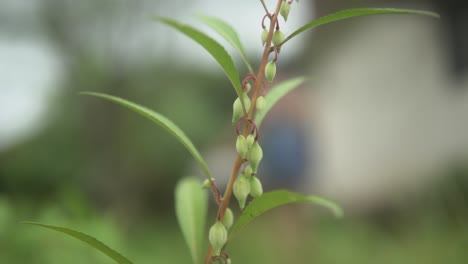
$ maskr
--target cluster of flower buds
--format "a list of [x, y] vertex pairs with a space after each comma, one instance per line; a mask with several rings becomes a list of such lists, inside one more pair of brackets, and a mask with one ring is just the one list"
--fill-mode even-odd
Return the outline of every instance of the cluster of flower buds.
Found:
[[[280, 51], [282, 43], [285, 39], [284, 33], [280, 30], [278, 22], [276, 22], [276, 28], [274, 32], [273, 31], [272, 42], [273, 46], [272, 49], [275, 53], [275, 58], [269, 62], [267, 64], [265, 68], [265, 77], [271, 84], [275, 78], [276, 72], [276, 64], [277, 56]], [[286, 22], [287, 21], [289, 14], [291, 6], [291, 1], [284, 0], [281, 4], [280, 10], [280, 14]], [[263, 20], [262, 23], [263, 31], [261, 35], [262, 43], [265, 46], [268, 36], [269, 32], [265, 26]], [[270, 17], [267, 14], [266, 17]]]
[[243, 135], [239, 135], [236, 146], [238, 153], [243, 159], [248, 161], [248, 165], [246, 166], [244, 170], [238, 177], [235, 182], [233, 187], [233, 191], [235, 196], [238, 201], [240, 207], [242, 210], [245, 206], [248, 196], [257, 197], [263, 194], [263, 188], [261, 182], [256, 176], [259, 165], [263, 157], [263, 152], [258, 142], [255, 138], [254, 134], [249, 134], [246, 139]]
[[217, 257], [218, 255], [219, 257], [224, 246], [227, 241], [228, 235], [228, 231], [232, 226], [234, 222], [234, 215], [231, 209], [227, 208], [224, 214], [222, 221], [218, 221], [210, 228], [209, 233], [209, 240]]
[[[244, 118], [255, 128], [246, 136], [240, 133], [238, 128], [238, 136], [236, 142], [236, 150], [243, 161], [248, 163], [235, 181], [233, 187], [233, 192], [238, 202], [241, 209], [245, 208], [246, 202], [249, 195], [255, 198], [263, 194], [263, 188], [260, 180], [256, 177], [257, 173], [258, 167], [263, 157], [263, 151], [257, 140], [257, 129], [252, 121], [246, 115], [250, 109], [252, 101], [248, 95], [251, 89], [250, 81], [255, 79], [254, 75], [246, 77], [242, 84], [242, 94], [233, 102], [233, 111], [232, 122], [235, 123]], [[224, 260], [224, 263], [230, 264], [231, 261], [228, 255], [222, 251], [227, 241], [228, 235], [228, 230], [232, 227], [234, 220], [234, 214], [230, 208], [226, 208], [223, 217], [219, 219], [209, 230], [209, 240], [213, 248], [215, 255], [212, 260]], [[274, 58], [266, 64], [264, 70], [265, 78], [270, 84], [274, 81], [276, 74], [276, 62], [281, 46], [285, 39], [284, 33], [280, 30], [278, 20], [276, 23], [274, 32], [272, 32], [271, 47], [269, 47], [275, 54]], [[281, 3], [280, 14], [286, 22], [287, 21], [291, 6], [291, 1], [285, 0]], [[272, 20], [272, 14], [266, 14], [262, 23], [263, 31], [261, 35], [262, 44], [265, 46], [270, 33], [264, 24], [264, 20], [268, 17]], [[265, 108], [267, 103], [264, 96], [261, 95], [254, 99], [255, 105], [257, 111], [261, 111]], [[213, 178], [202, 183], [204, 188], [215, 188]]]

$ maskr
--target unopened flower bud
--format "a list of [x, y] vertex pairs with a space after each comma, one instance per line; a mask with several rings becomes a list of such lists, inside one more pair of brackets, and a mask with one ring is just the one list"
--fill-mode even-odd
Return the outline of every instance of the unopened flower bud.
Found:
[[264, 109], [266, 104], [266, 100], [265, 100], [264, 96], [259, 96], [256, 101], [256, 107], [258, 111], [260, 111]]
[[214, 179], [208, 180], [210, 179], [205, 179], [202, 184], [202, 188], [206, 189], [210, 189], [212, 186], [212, 180]]
[[280, 30], [276, 30], [273, 35], [273, 37], [272, 41], [275, 46], [278, 45], [284, 41], [285, 37], [284, 33]]
[[237, 138], [236, 144], [236, 148], [237, 152], [241, 157], [243, 159], [245, 159], [249, 149], [249, 145], [247, 143], [246, 139], [243, 135], [239, 135]]
[[250, 150], [252, 146], [255, 141], [255, 136], [253, 134], [249, 134], [246, 139], [246, 142], [249, 150]]
[[281, 5], [280, 12], [281, 16], [283, 17], [286, 22], [290, 11], [291, 5], [287, 1], [283, 1]]
[[265, 28], [262, 33], [261, 35], [262, 43], [263, 47], [265, 45], [267, 40], [268, 34], [268, 30]]
[[255, 173], [261, 160], [263, 157], [263, 152], [258, 142], [254, 142], [250, 150], [248, 155], [248, 159], [249, 163], [252, 168]]
[[250, 193], [252, 197], [257, 197], [262, 195], [263, 193], [263, 189], [262, 185], [260, 181], [257, 177], [251, 177], [250, 181], [251, 189]]
[[249, 93], [251, 89], [251, 85], [248, 81], [245, 86], [245, 92], [248, 93]]
[[235, 196], [238, 201], [240, 207], [242, 210], [245, 206], [246, 201], [248, 196], [250, 192], [250, 183], [248, 179], [245, 176], [241, 175], [236, 180], [233, 187], [233, 191]]
[[216, 255], [219, 256], [223, 247], [224, 247], [225, 243], [226, 243], [228, 234], [226, 229], [224, 225], [219, 221], [218, 221], [210, 228], [209, 235], [209, 240], [214, 250]]
[[231, 259], [229, 258], [226, 259], [226, 264], [231, 264]]
[[224, 214], [224, 216], [222, 222], [226, 229], [229, 230], [233, 224], [234, 220], [234, 215], [231, 209], [229, 208], [227, 208]]
[[249, 164], [244, 170], [244, 175], [249, 176], [251, 176], [253, 172], [253, 170], [251, 166]]
[[272, 83], [275, 77], [276, 73], [276, 63], [273, 61], [271, 61], [267, 63], [265, 67], [265, 78], [271, 83]]
[[[234, 101], [233, 108], [233, 115], [232, 122], [234, 123], [238, 121], [244, 114], [244, 113], [242, 105], [241, 100], [239, 97]], [[242, 95], [243, 101], [245, 105], [246, 110], [248, 110], [250, 107], [250, 103], [251, 105], [250, 99], [247, 94], [243, 93]]]

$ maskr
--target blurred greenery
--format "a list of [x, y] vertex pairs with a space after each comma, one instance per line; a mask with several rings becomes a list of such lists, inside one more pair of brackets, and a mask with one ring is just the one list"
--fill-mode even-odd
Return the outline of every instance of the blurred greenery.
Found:
[[[468, 253], [465, 249], [468, 242], [468, 227], [465, 223], [457, 222], [443, 214], [435, 207], [422, 210], [400, 212], [394, 222], [396, 226], [383, 225], [372, 218], [352, 215], [340, 220], [326, 217], [299, 206], [291, 206], [268, 214], [255, 221], [241, 232], [230, 245], [232, 258], [239, 263], [288, 263], [435, 263], [463, 263], [468, 257]], [[125, 226], [118, 224], [118, 218], [111, 212], [93, 210], [80, 194], [71, 192], [63, 195], [59, 202], [38, 206], [26, 200], [13, 202], [10, 198], [0, 197], [0, 254], [2, 263], [113, 263], [111, 260], [80, 242], [60, 234], [35, 227], [19, 224], [18, 220], [33, 219], [41, 222], [76, 228], [91, 234], [125, 255], [136, 263], [190, 263], [190, 256], [172, 213], [155, 217], [148, 217], [136, 224]], [[466, 211], [459, 216], [465, 219], [468, 215]]]

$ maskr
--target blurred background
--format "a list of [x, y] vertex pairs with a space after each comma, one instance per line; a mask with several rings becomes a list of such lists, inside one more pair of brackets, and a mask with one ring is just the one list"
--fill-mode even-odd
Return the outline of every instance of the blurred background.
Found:
[[[190, 257], [176, 222], [173, 206], [173, 189], [179, 178], [190, 175], [203, 178], [188, 152], [165, 131], [134, 113], [106, 101], [77, 95], [79, 91], [103, 92], [123, 97], [146, 106], [169, 117], [185, 131], [204, 155], [221, 185], [225, 182], [233, 166], [235, 131], [230, 122], [234, 91], [214, 60], [192, 41], [152, 20], [153, 15], [169, 16], [198, 27], [218, 39], [234, 55], [234, 51], [193, 16], [200, 13], [221, 17], [237, 28], [253, 64], [257, 67], [261, 57], [260, 25], [263, 9], [258, 1], [175, 0], [171, 1], [141, 0], [137, 1], [117, 0], [42, 0], [30, 1], [0, 0], [0, 263], [114, 263], [109, 259], [79, 242], [59, 234], [17, 223], [26, 220], [71, 227], [91, 234], [138, 263], [190, 263]], [[468, 255], [468, 106], [468, 5], [454, 1], [335, 1], [318, 0], [293, 3], [288, 23], [280, 24], [286, 35], [316, 17], [346, 8], [369, 7], [394, 7], [432, 10], [441, 14], [441, 20], [412, 16], [378, 16], [359, 18], [328, 25], [306, 33], [286, 45], [278, 62], [279, 80], [301, 75], [309, 76], [312, 80], [289, 95], [273, 109], [260, 131], [265, 153], [260, 176], [267, 190], [286, 188], [311, 194], [320, 194], [341, 204], [345, 211], [344, 219], [334, 219], [323, 209], [304, 205], [287, 207], [265, 215], [246, 228], [230, 246], [233, 263], [466, 263]], [[247, 71], [236, 56], [241, 73]], [[208, 219], [215, 219], [212, 208]], [[276, 1], [270, 0], [266, 3], [273, 7]]]

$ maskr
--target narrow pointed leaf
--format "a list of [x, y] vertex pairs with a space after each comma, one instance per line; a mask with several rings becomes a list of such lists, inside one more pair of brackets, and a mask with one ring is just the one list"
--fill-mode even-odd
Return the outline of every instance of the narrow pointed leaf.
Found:
[[270, 210], [283, 205], [298, 203], [311, 203], [323, 206], [331, 210], [336, 217], [341, 217], [343, 213], [341, 208], [334, 203], [326, 199], [316, 196], [309, 196], [283, 190], [267, 192], [251, 201], [242, 213], [239, 218], [231, 229], [230, 237], [236, 236], [236, 233], [258, 216]]
[[180, 32], [189, 37], [193, 40], [199, 44], [207, 51], [211, 54], [221, 67], [224, 71], [228, 78], [231, 82], [238, 96], [240, 96], [242, 91], [238, 72], [236, 67], [231, 57], [224, 48], [224, 47], [210, 37], [194, 28], [190, 26], [182, 24], [176, 21], [169, 18], [162, 17], [158, 17], [157, 20], [176, 29]]
[[223, 20], [212, 16], [198, 15], [197, 17], [203, 22], [215, 31], [220, 35], [234, 47], [240, 54], [246, 65], [251, 72], [253, 72], [253, 68], [248, 61], [246, 53], [244, 48], [238, 35], [238, 34], [232, 26]]
[[255, 118], [255, 122], [258, 128], [260, 126], [264, 118], [274, 105], [289, 92], [294, 89], [298, 87], [307, 80], [303, 77], [298, 77], [283, 82], [272, 88], [270, 92], [264, 97], [266, 102], [265, 106], [261, 111], [257, 111]]
[[278, 45], [279, 46], [283, 45], [283, 44], [299, 34], [305, 31], [321, 25], [337, 21], [351, 18], [356, 17], [373, 15], [386, 14], [405, 14], [422, 15], [434, 17], [439, 19], [439, 15], [436, 13], [428, 11], [424, 11], [403, 9], [383, 8], [360, 8], [358, 9], [350, 9], [339, 11], [335, 13], [328, 15], [324, 16], [305, 25], [298, 29], [288, 36], [287, 36], [283, 42]]
[[191, 253], [194, 263], [199, 263], [202, 255], [202, 248], [203, 238], [205, 234], [204, 229], [206, 221], [208, 202], [207, 192], [201, 188], [200, 182], [194, 178], [184, 178], [177, 184], [175, 192], [175, 206], [178, 222]]
[[192, 155], [206, 175], [208, 179], [212, 178], [210, 171], [207, 164], [197, 149], [191, 141], [181, 129], [170, 120], [164, 116], [147, 108], [137, 104], [121, 98], [105, 94], [100, 93], [88, 92], [83, 92], [79, 94], [94, 96], [105, 99], [114, 102], [123, 106], [149, 119], [162, 127], [168, 131], [172, 135], [181, 143], [185, 146], [185, 147]]
[[116, 262], [120, 264], [133, 264], [132, 262], [122, 255], [96, 239], [93, 237], [78, 231], [72, 229], [61, 227], [33, 222], [21, 222], [24, 224], [28, 224], [42, 227], [63, 233], [67, 235], [82, 241], [83, 242], [105, 254]]

